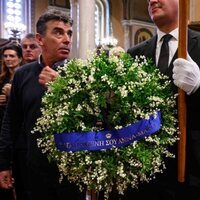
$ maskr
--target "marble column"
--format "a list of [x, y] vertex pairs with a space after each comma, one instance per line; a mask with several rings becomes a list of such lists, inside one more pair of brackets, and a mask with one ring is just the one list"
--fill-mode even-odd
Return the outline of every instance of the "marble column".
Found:
[[77, 12], [78, 14], [77, 10], [78, 12], [78, 4], [77, 0], [70, 0], [70, 4], [71, 8], [70, 11], [71, 17], [73, 20], [73, 39], [72, 48], [70, 56], [70, 58], [74, 58], [78, 57], [78, 49], [77, 51], [78, 47], [78, 22], [77, 24], [78, 19]]
[[131, 28], [129, 23], [128, 20], [123, 20], [122, 23], [124, 30], [124, 49], [126, 50], [130, 48], [131, 41], [130, 40], [131, 36], [130, 38], [130, 30]]
[[78, 54], [79, 58], [86, 59], [88, 50], [93, 50], [95, 47], [95, 0], [79, 0], [79, 28], [78, 33], [79, 31]]

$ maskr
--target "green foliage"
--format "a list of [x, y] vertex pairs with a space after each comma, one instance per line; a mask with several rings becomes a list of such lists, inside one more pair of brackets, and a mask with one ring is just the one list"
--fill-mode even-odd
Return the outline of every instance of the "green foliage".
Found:
[[[103, 51], [98, 55], [94, 53], [86, 61], [78, 59], [72, 60], [59, 70], [61, 75], [53, 82], [49, 84], [47, 93], [42, 100], [42, 117], [39, 118], [33, 132], [38, 132], [42, 135], [38, 141], [38, 145], [51, 161], [57, 162], [61, 175], [67, 176], [68, 179], [80, 186], [80, 189], [84, 187], [98, 191], [104, 190], [107, 198], [109, 193], [115, 188], [122, 195], [128, 186], [137, 187], [139, 182], [149, 181], [158, 173], [162, 172], [164, 166], [164, 157], [174, 157], [168, 150], [169, 146], [174, 144], [177, 140], [177, 136], [175, 98], [171, 90], [171, 84], [167, 77], [161, 75], [152, 62], [144, 57], [133, 59], [128, 54], [123, 52], [118, 55], [108, 55]], [[108, 150], [94, 151], [62, 152], [57, 150], [55, 146], [53, 135], [55, 133], [86, 131], [98, 131], [106, 129], [118, 129], [124, 127], [157, 112], [155, 111], [161, 111], [162, 115], [162, 128], [156, 133], [143, 139], [134, 142], [128, 146], [118, 148], [114, 147]]]

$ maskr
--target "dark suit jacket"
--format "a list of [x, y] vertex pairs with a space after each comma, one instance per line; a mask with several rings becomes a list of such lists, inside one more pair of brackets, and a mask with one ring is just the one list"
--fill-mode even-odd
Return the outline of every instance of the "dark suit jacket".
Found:
[[20, 69], [16, 71], [13, 81], [12, 87], [5, 114], [0, 135], [0, 171], [9, 169], [12, 161], [12, 168], [15, 181], [15, 186], [17, 194], [17, 199], [24, 200], [59, 200], [69, 196], [74, 200], [81, 200], [85, 198], [85, 192], [81, 193], [76, 185], [64, 180], [60, 185], [59, 180], [59, 172], [54, 162], [50, 163], [46, 157], [37, 146], [37, 139], [41, 134], [32, 134], [31, 131], [35, 125], [37, 118], [41, 116], [41, 112], [40, 110], [42, 97], [46, 91], [46, 87], [38, 83], [38, 77], [42, 70], [43, 66], [36, 61], [18, 68]]
[[[188, 184], [194, 186], [200, 187], [200, 122], [199, 118], [200, 114], [200, 88], [194, 94], [190, 95], [186, 95], [187, 109], [187, 150], [186, 179]], [[149, 40], [143, 42], [132, 48], [127, 51], [133, 58], [137, 55], [144, 55], [149, 58], [153, 59], [155, 64], [155, 54], [157, 38], [157, 34]], [[200, 33], [188, 29], [188, 52], [193, 60], [200, 66]], [[173, 61], [177, 58], [177, 52], [176, 52], [171, 62], [169, 67], [165, 73], [167, 75], [168, 75], [171, 80], [172, 78]], [[173, 166], [174, 174], [170, 171], [168, 172], [177, 177], [176, 175], [177, 167]], [[175, 88], [176, 92], [177, 90], [176, 86], [172, 86]], [[177, 165], [177, 160], [176, 163]]]

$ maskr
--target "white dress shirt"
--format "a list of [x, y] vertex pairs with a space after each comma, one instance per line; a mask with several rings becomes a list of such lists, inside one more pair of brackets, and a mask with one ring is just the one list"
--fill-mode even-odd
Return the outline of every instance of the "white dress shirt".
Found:
[[[168, 66], [171, 61], [178, 47], [178, 28], [175, 29], [169, 33], [169, 34], [173, 36], [168, 43], [169, 45], [169, 61]], [[157, 66], [159, 57], [162, 44], [163, 41], [162, 38], [166, 33], [162, 32], [159, 30], [157, 30], [158, 40], [157, 38], [156, 53], [156, 64]]]

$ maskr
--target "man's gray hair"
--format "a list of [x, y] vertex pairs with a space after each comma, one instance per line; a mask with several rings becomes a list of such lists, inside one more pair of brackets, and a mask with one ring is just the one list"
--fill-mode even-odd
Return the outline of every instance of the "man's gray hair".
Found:
[[62, 21], [65, 23], [67, 23], [71, 25], [71, 26], [73, 25], [73, 21], [69, 15], [65, 12], [60, 10], [54, 9], [49, 9], [51, 10], [47, 10], [43, 15], [41, 15], [37, 22], [36, 26], [37, 32], [41, 34], [42, 35], [44, 35], [46, 30], [46, 23], [51, 20], [55, 20]]

